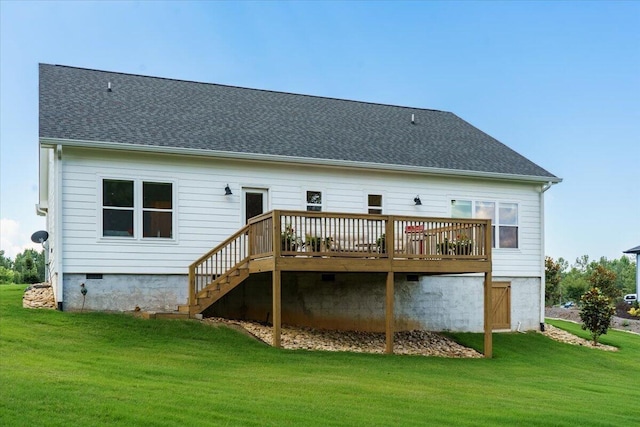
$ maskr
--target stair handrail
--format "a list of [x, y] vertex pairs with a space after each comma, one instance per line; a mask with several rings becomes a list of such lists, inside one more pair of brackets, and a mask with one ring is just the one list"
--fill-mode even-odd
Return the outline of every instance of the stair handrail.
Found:
[[[189, 266], [189, 304], [191, 305], [195, 304], [197, 291], [196, 288], [196, 269], [199, 267], [215, 255], [228, 247], [240, 237], [247, 234], [249, 232], [250, 226], [246, 224], [245, 226], [215, 247], [200, 257]], [[242, 254], [240, 263], [245, 262], [250, 257], [248, 245], [243, 245], [243, 248], [246, 253]]]

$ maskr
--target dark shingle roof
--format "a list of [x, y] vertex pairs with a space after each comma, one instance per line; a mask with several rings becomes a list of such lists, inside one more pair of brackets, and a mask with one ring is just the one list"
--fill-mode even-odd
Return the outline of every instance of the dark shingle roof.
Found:
[[623, 252], [623, 253], [636, 254], [640, 254], [640, 246], [636, 246], [638, 247], [635, 247]]
[[[447, 112], [242, 88], [52, 65], [40, 64], [40, 138], [78, 140], [247, 153], [430, 168], [530, 176], [558, 180], [555, 176], [453, 114]], [[415, 118], [415, 124], [410, 123], [412, 114]], [[106, 90], [109, 82], [113, 91]]]

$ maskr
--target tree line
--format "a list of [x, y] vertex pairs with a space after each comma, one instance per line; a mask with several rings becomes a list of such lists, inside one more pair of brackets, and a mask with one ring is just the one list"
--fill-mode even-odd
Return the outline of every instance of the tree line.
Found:
[[5, 256], [4, 250], [0, 250], [0, 284], [15, 283], [26, 283], [30, 284], [44, 282], [45, 280], [45, 259], [44, 250], [38, 251], [31, 249], [26, 249], [25, 251], [16, 255], [15, 260]]
[[550, 257], [545, 257], [545, 271], [546, 287], [545, 292], [546, 306], [572, 301], [577, 302], [589, 289], [597, 287], [609, 298], [614, 301], [627, 294], [636, 292], [636, 262], [624, 255], [617, 259], [608, 260], [605, 256], [596, 261], [590, 261], [588, 255], [584, 255], [576, 259], [574, 263], [570, 265], [568, 261], [561, 257], [556, 260]]

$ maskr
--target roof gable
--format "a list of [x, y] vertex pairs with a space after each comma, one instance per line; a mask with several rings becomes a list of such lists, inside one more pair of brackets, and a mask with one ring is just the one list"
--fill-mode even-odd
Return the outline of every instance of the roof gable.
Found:
[[127, 145], [179, 148], [234, 153], [247, 153], [276, 156], [448, 170], [526, 176], [559, 181], [555, 176], [450, 112], [387, 105], [193, 82], [60, 66], [40, 64], [40, 138], [105, 142]]

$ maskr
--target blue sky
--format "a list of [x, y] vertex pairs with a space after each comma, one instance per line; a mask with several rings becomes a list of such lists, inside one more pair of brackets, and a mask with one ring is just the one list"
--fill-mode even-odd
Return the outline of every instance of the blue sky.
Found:
[[640, 2], [239, 2], [1, 2], [0, 7], [0, 247], [10, 256], [30, 246], [29, 235], [44, 226], [44, 220], [36, 215], [38, 172], [38, 62], [122, 72], [451, 111], [565, 180], [546, 192], [546, 254], [572, 261], [579, 256], [619, 258], [622, 251], [640, 244]]

